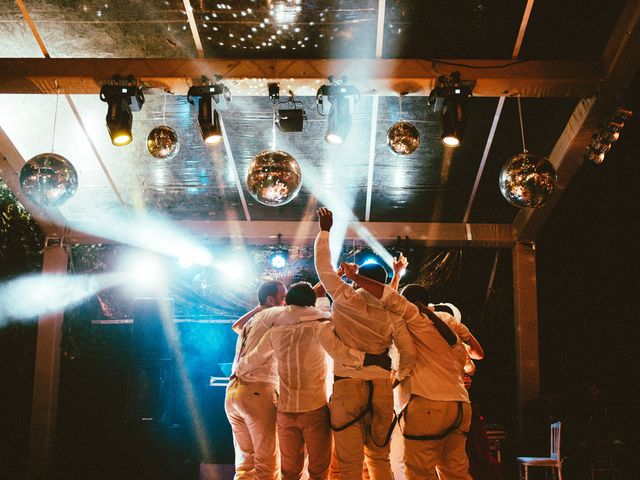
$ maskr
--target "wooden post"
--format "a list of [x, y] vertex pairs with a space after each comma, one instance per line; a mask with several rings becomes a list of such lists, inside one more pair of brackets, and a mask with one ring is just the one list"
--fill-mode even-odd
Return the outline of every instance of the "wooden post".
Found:
[[[62, 326], [64, 311], [39, 316], [38, 324], [31, 421], [28, 469], [28, 478], [34, 480], [43, 480], [51, 477], [54, 447], [58, 394], [60, 363], [60, 348], [62, 337]], [[47, 274], [66, 274], [69, 252], [60, 239], [53, 239], [47, 238], [43, 256], [43, 264], [42, 273]]]
[[517, 405], [519, 437], [522, 440], [524, 406], [530, 401], [539, 398], [540, 388], [538, 333], [537, 295], [535, 243], [517, 242], [513, 248], [514, 315], [515, 319], [516, 362], [517, 374]]

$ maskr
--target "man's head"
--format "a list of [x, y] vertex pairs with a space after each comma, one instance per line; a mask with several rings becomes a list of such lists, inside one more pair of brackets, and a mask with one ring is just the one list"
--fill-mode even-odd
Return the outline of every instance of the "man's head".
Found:
[[386, 284], [387, 278], [387, 273], [384, 267], [378, 264], [372, 263], [370, 264], [366, 264], [359, 266], [358, 270], [358, 274], [381, 283]]
[[430, 304], [430, 299], [429, 290], [423, 286], [419, 284], [408, 284], [402, 289], [401, 294], [409, 301], [415, 304], [420, 303], [426, 306]]
[[309, 282], [299, 282], [290, 286], [290, 287], [286, 295], [286, 305], [295, 305], [303, 307], [314, 306], [316, 299], [316, 294], [312, 286]]
[[282, 282], [274, 280], [264, 281], [259, 287], [257, 295], [259, 304], [263, 306], [271, 307], [274, 306], [280, 306], [284, 305], [285, 298], [287, 291], [286, 287]]

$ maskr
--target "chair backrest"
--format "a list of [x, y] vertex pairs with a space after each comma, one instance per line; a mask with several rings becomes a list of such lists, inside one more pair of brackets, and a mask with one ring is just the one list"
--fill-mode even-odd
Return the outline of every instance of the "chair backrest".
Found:
[[560, 449], [561, 427], [561, 422], [558, 422], [551, 424], [551, 437], [550, 454], [551, 458], [558, 459], [560, 458]]

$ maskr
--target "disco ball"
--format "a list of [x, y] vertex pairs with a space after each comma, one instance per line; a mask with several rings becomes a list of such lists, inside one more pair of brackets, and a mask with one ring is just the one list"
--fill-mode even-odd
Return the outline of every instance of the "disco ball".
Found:
[[213, 274], [208, 271], [198, 273], [194, 276], [191, 283], [192, 287], [200, 296], [205, 297], [212, 297], [217, 293], [216, 285], [216, 281]]
[[174, 129], [163, 124], [152, 129], [147, 138], [147, 150], [154, 158], [169, 160], [176, 156], [180, 147], [180, 143], [177, 135]]
[[56, 207], [62, 205], [75, 195], [78, 187], [78, 176], [76, 170], [69, 160], [60, 155], [53, 153], [44, 153], [35, 156], [25, 163], [20, 172], [20, 185], [23, 192], [31, 201], [44, 207]]
[[296, 197], [301, 187], [302, 181], [302, 173], [299, 165], [295, 158], [286, 152], [278, 150], [264, 150], [253, 157], [248, 169], [246, 184], [251, 196], [262, 204], [269, 206], [278, 206], [286, 204]]
[[547, 202], [554, 190], [557, 178], [555, 170], [551, 163], [544, 157], [526, 153], [522, 153], [513, 157], [505, 163], [499, 175], [499, 187], [502, 194], [509, 203], [519, 208], [534, 208], [542, 206]]
[[403, 156], [405, 155], [409, 155], [416, 151], [419, 146], [420, 142], [419, 132], [413, 124], [403, 121], [399, 121], [390, 128], [387, 133], [387, 143], [393, 153]]

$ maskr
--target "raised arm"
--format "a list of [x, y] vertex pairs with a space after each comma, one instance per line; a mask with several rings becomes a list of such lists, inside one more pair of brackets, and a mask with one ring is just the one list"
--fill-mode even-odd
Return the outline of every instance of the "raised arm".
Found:
[[389, 286], [394, 290], [398, 291], [399, 282], [406, 269], [408, 265], [408, 261], [401, 252], [398, 258], [394, 257], [393, 264], [393, 276]]
[[327, 292], [335, 299], [337, 294], [338, 290], [345, 287], [344, 283], [334, 270], [331, 261], [331, 254], [329, 241], [330, 237], [330, 232], [333, 222], [331, 211], [325, 208], [320, 208], [318, 212], [320, 231], [314, 243], [314, 259], [316, 271], [321, 282]]
[[259, 312], [263, 310], [268, 307], [262, 305], [258, 305], [250, 311], [246, 313], [242, 316], [232, 325], [232, 329], [235, 333], [239, 335], [246, 324], [249, 320]]

